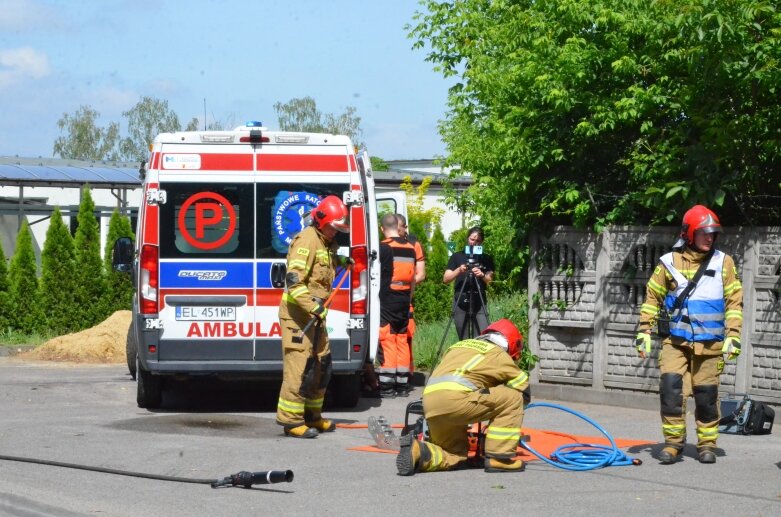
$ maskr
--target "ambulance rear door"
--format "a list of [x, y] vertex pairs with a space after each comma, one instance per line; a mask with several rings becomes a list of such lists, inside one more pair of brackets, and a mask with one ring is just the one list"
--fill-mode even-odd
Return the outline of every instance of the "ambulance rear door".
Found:
[[367, 224], [369, 229], [370, 285], [369, 308], [368, 312], [369, 338], [369, 358], [374, 361], [379, 341], [380, 313], [379, 291], [380, 281], [379, 245], [383, 237], [379, 229], [379, 220], [385, 213], [398, 213], [407, 216], [406, 195], [402, 192], [376, 192], [374, 174], [368, 153], [364, 150], [358, 157], [358, 166], [363, 178]]

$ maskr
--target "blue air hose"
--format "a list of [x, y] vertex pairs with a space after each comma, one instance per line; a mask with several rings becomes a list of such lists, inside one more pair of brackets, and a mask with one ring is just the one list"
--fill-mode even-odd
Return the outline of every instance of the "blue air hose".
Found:
[[620, 451], [611, 435], [597, 423], [583, 414], [576, 411], [559, 405], [546, 403], [532, 403], [526, 406], [526, 410], [537, 407], [547, 407], [561, 410], [569, 413], [589, 423], [601, 432], [610, 442], [610, 446], [591, 444], [577, 443], [561, 446], [552, 453], [550, 459], [540, 454], [525, 442], [522, 437], [520, 444], [533, 455], [549, 464], [559, 468], [575, 471], [586, 471], [608, 466], [640, 465], [642, 460], [630, 458]]

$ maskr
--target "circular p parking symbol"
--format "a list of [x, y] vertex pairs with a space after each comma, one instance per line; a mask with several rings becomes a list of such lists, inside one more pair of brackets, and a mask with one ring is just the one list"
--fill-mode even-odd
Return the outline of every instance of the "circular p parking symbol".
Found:
[[[218, 248], [226, 243], [234, 233], [236, 225], [236, 215], [232, 204], [222, 195], [212, 192], [199, 192], [189, 197], [182, 205], [179, 212], [177, 223], [181, 234], [190, 245], [199, 249], [210, 250]], [[188, 228], [188, 220], [192, 221]], [[228, 225], [223, 221], [227, 218]]]

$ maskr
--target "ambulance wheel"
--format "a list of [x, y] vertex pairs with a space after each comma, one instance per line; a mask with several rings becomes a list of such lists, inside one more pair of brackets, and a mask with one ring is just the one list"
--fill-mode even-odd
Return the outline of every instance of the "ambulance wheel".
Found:
[[137, 373], [136, 364], [136, 360], [138, 345], [134, 329], [134, 324], [131, 322], [128, 332], [126, 342], [126, 353], [127, 365], [132, 379], [136, 380]]
[[361, 390], [361, 382], [360, 372], [347, 375], [335, 375], [332, 379], [333, 394], [334, 396], [333, 402], [336, 407], [347, 408], [352, 408], [356, 407], [360, 398]]
[[162, 380], [160, 376], [155, 376], [146, 370], [139, 364], [137, 368], [137, 404], [139, 408], [155, 409], [160, 407], [162, 400]]

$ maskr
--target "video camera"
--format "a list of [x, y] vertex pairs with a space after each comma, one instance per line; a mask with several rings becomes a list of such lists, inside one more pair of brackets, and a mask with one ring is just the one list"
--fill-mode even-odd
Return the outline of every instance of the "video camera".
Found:
[[482, 256], [483, 250], [482, 246], [479, 245], [473, 246], [466, 245], [465, 248], [465, 253], [467, 256], [467, 266], [470, 273], [473, 268], [477, 267], [484, 271], [485, 267], [480, 263], [480, 257]]

